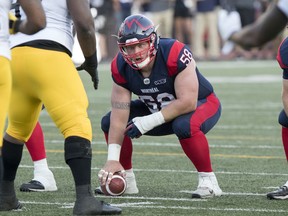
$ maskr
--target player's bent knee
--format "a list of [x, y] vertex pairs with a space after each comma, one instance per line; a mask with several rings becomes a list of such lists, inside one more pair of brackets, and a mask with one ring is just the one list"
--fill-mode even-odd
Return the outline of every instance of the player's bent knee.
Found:
[[92, 158], [92, 153], [91, 142], [88, 140], [87, 139], [75, 136], [70, 136], [72, 137], [67, 137], [65, 140], [65, 160], [66, 162], [71, 159], [80, 158], [88, 158], [88, 159]]
[[279, 124], [283, 126], [284, 127], [288, 127], [288, 118], [284, 110], [284, 108], [280, 113], [278, 119]]
[[101, 121], [101, 128], [103, 132], [108, 133], [110, 125], [110, 112], [104, 116]]
[[189, 125], [186, 125], [183, 121], [179, 120], [178, 122], [178, 120], [174, 120], [173, 125], [172, 123], [172, 127], [173, 131], [178, 138], [181, 139], [189, 138], [191, 135], [190, 129]]

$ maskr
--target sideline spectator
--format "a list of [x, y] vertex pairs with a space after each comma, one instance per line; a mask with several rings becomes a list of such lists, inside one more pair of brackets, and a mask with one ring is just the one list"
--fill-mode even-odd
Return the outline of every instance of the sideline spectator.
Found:
[[195, 19], [195, 27], [193, 45], [193, 49], [194, 47], [193, 53], [196, 59], [201, 60], [215, 60], [219, 59], [220, 55], [220, 39], [218, 34], [217, 21], [218, 17], [217, 12], [217, 7], [220, 3], [216, 0], [202, 0], [197, 2], [197, 11]]
[[196, 11], [196, 0], [176, 0], [174, 11], [174, 31], [175, 39], [176, 39], [183, 43], [188, 44], [192, 47], [193, 24], [193, 19], [195, 15]]
[[167, 38], [172, 36], [173, 24], [173, 16], [174, 10], [175, 0], [167, 0], [163, 1], [163, 0], [158, 1], [154, 0], [143, 0], [146, 5], [146, 16], [150, 18], [155, 24], [156, 26], [159, 25], [158, 30], [160, 36], [161, 34], [161, 37]]

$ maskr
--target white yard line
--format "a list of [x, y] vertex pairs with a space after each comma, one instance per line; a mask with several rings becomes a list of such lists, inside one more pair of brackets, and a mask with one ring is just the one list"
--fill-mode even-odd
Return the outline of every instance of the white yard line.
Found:
[[[240, 145], [236, 145], [228, 144], [230, 145], [213, 144], [208, 145], [212, 148], [236, 148], [236, 149], [239, 148], [243, 149], [243, 147], [250, 149], [283, 149], [283, 146], [279, 144], [279, 146], [273, 146], [267, 145], [269, 146], [263, 145], [246, 145], [248, 146]], [[133, 142], [133, 145], [136, 146], [147, 146], [164, 147], [162, 148], [170, 147], [174, 147], [178, 148], [180, 144], [179, 144], [177, 140], [175, 138], [175, 142], [171, 143], [167, 142], [163, 143], [157, 142], [148, 142], [150, 143], [142, 142]], [[63, 140], [49, 140], [45, 142], [49, 144], [46, 145], [53, 144], [62, 144], [63, 142]], [[96, 141], [92, 142], [92, 145], [100, 145], [102, 146], [106, 144], [106, 142], [104, 141], [99, 141], [95, 142]], [[210, 136], [210, 139], [224, 139], [224, 137], [216, 137]], [[239, 139], [239, 137], [236, 138]], [[236, 129], [238, 128], [233, 128]], [[230, 138], [231, 139], [234, 137]]]
[[[207, 208], [200, 207], [182, 206], [176, 205], [178, 206], [171, 206], [161, 205], [161, 203], [157, 202], [151, 202], [148, 201], [144, 202], [127, 202], [119, 204], [112, 204], [115, 206], [123, 208], [143, 208], [148, 209], [146, 208], [157, 209], [169, 209], [190, 210], [202, 210], [207, 211]], [[268, 209], [246, 208], [214, 208], [209, 207], [209, 211], [216, 211], [218, 212], [223, 211], [228, 212], [226, 211], [233, 212], [258, 212], [279, 213], [287, 213], [288, 211], [288, 210], [274, 209]], [[74, 204], [75, 203], [63, 203], [55, 202], [57, 203], [49, 202], [44, 202], [26, 201], [22, 201], [20, 202], [24, 204], [43, 205], [53, 205], [58, 206], [61, 208], [73, 208]], [[147, 197], [118, 197], [114, 199], [124, 199], [143, 200], [141, 199], [150, 200], [155, 200], [155, 198]], [[168, 198], [164, 199], [165, 198], [160, 198], [161, 200], [168, 201], [173, 201], [176, 199], [172, 198]], [[204, 202], [207, 200], [203, 199], [198, 199], [198, 201]], [[184, 201], [195, 201], [195, 199], [188, 199]], [[183, 202], [182, 198], [181, 200], [175, 200], [178, 201]]]
[[[245, 172], [237, 172], [215, 171], [215, 174], [232, 175], [243, 175], [262, 176], [288, 176], [288, 174], [282, 173], [263, 173]], [[192, 173], [197, 174], [197, 171], [182, 170], [176, 169], [178, 170], [166, 169], [141, 169], [133, 168], [133, 171], [136, 172], [142, 172], [140, 173], [147, 172], [153, 172], [160, 173], [158, 172], [177, 173]], [[69, 167], [67, 166], [49, 166], [50, 169], [69, 169]], [[27, 168], [32, 169], [35, 167], [32, 165], [19, 164], [19, 168]], [[102, 168], [98, 167], [92, 167], [92, 170], [99, 170]]]

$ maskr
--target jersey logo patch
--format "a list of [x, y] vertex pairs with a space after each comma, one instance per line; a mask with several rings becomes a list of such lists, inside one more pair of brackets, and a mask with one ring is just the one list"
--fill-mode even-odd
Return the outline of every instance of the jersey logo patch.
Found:
[[166, 83], [166, 78], [164, 79], [162, 79], [155, 81], [154, 82], [155, 85], [161, 85]]

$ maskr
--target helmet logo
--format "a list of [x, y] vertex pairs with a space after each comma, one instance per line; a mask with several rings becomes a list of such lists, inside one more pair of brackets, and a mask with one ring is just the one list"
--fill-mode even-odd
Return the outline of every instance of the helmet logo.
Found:
[[154, 26], [152, 25], [148, 25], [150, 26], [145, 27], [136, 19], [132, 19], [131, 21], [127, 20], [125, 23], [130, 30], [131, 28], [134, 23], [138, 26], [143, 30], [146, 30]]

